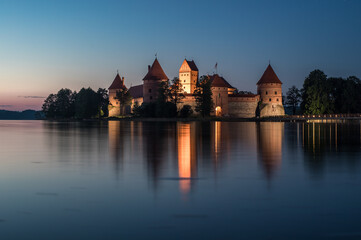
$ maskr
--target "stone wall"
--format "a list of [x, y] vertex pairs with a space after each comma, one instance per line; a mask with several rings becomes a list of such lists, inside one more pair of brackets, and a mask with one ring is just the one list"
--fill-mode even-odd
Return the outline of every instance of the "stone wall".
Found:
[[261, 104], [260, 107], [260, 117], [278, 116], [282, 116], [285, 115], [284, 107], [282, 105], [276, 104]]
[[230, 117], [247, 118], [251, 118], [256, 117], [256, 112], [258, 104], [258, 101], [232, 101], [234, 102], [229, 102], [229, 115]]

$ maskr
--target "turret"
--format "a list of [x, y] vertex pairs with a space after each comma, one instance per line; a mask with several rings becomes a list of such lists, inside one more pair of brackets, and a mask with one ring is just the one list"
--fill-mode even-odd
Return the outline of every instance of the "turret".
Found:
[[260, 100], [263, 105], [261, 107], [261, 113], [260, 112], [261, 117], [266, 116], [275, 116], [284, 115], [284, 110], [282, 102], [282, 83], [277, 76], [270, 64], [269, 64], [267, 68], [261, 78], [257, 83], [257, 92], [260, 96]]

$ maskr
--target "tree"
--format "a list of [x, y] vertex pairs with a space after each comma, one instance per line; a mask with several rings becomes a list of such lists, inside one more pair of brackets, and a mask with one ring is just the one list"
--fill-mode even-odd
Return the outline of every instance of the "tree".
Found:
[[99, 105], [98, 109], [99, 109], [98, 117], [101, 118], [102, 114], [104, 116], [108, 116], [108, 112], [109, 98], [107, 89], [99, 88], [97, 91], [98, 101], [98, 105]]
[[330, 87], [327, 83], [327, 76], [320, 70], [313, 70], [305, 80], [303, 85], [302, 94], [302, 100], [301, 107], [305, 114], [319, 114], [332, 113], [334, 109], [332, 99], [330, 93]]
[[202, 76], [197, 84], [196, 88], [194, 92], [196, 101], [196, 104], [195, 111], [200, 113], [203, 117], [210, 116], [210, 114], [213, 110], [214, 102], [213, 104], [211, 85], [212, 83], [209, 77], [210, 76]]
[[57, 94], [51, 94], [46, 98], [42, 107], [42, 109], [46, 118], [70, 118], [74, 117], [75, 111], [75, 107], [74, 103], [75, 103], [76, 92], [72, 92], [71, 90], [67, 89], [60, 89]]
[[184, 90], [181, 83], [180, 82], [179, 78], [175, 77], [172, 81], [172, 84], [169, 89], [169, 94], [170, 102], [174, 103], [176, 105], [181, 102], [181, 100], [185, 98]]
[[75, 112], [75, 104], [76, 92], [73, 92], [69, 89], [60, 89], [56, 95], [55, 106], [55, 117], [62, 118], [70, 118], [74, 116]]
[[296, 86], [292, 86], [287, 92], [286, 103], [287, 105], [292, 106], [292, 114], [294, 115], [296, 111], [296, 107], [298, 106], [301, 101], [301, 94], [299, 90]]
[[120, 89], [120, 90], [116, 92], [116, 95], [115, 100], [116, 98], [119, 102], [121, 111], [121, 115], [125, 115], [125, 108], [126, 106], [131, 104], [132, 100], [132, 97], [127, 89]]
[[169, 82], [168, 80], [166, 81], [162, 81], [159, 85], [157, 99], [157, 103], [162, 104], [168, 102], [169, 95]]
[[185, 105], [181, 108], [180, 113], [180, 117], [185, 118], [186, 118], [192, 115], [193, 113], [192, 107], [189, 105]]
[[42, 110], [46, 118], [55, 118], [56, 114], [56, 108], [55, 104], [56, 100], [56, 94], [50, 94], [45, 100], [42, 106]]
[[84, 89], [86, 88], [82, 88], [79, 92], [76, 97], [75, 104], [75, 117], [79, 119], [88, 119], [96, 116], [99, 112], [99, 97], [97, 93], [90, 88]]

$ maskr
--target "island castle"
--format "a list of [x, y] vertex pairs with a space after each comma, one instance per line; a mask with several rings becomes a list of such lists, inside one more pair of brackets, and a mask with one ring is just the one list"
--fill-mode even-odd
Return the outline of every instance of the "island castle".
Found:
[[[270, 64], [269, 64], [259, 81], [257, 83], [257, 94], [253, 94], [249, 93], [245, 94], [237, 92], [235, 88], [221, 76], [217, 74], [210, 75], [212, 94], [214, 105], [213, 116], [225, 116], [243, 118], [252, 118], [258, 116], [263, 117], [276, 116], [280, 116], [284, 115], [284, 110], [282, 102], [282, 83], [277, 76]], [[143, 84], [130, 87], [128, 90], [132, 98], [132, 104], [128, 108], [128, 113], [135, 104], [140, 105], [143, 103], [147, 103], [156, 101], [160, 82], [169, 80], [161, 66], [157, 58], [153, 62], [152, 66], [148, 65], [148, 72], [143, 79]], [[185, 58], [179, 70], [179, 79], [185, 93], [185, 97], [177, 107], [180, 108], [184, 105], [190, 105], [194, 110], [196, 103], [194, 93], [199, 76], [199, 71], [194, 61], [189, 61]], [[127, 89], [124, 82], [124, 78], [117, 74], [113, 82], [109, 88], [109, 116], [120, 116], [120, 105], [116, 98], [116, 92], [123, 89]]]

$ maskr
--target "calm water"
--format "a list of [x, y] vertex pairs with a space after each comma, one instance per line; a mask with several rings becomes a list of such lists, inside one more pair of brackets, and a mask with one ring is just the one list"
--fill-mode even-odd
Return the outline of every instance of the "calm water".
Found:
[[338, 123], [265, 123], [201, 122], [179, 123], [149, 122], [69, 123], [34, 121], [0, 121], [0, 239], [194, 239], [361, 239], [361, 147], [360, 122]]

